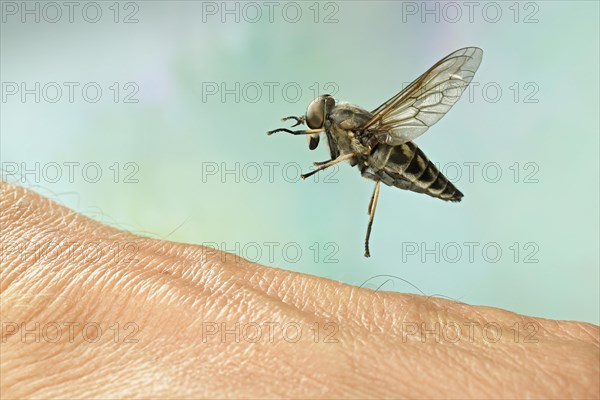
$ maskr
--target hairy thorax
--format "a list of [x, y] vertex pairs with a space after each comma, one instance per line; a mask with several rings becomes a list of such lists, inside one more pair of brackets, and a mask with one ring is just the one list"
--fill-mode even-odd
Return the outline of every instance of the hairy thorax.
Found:
[[362, 108], [343, 102], [337, 105], [331, 112], [326, 128], [331, 136], [341, 155], [353, 153], [357, 155], [356, 159], [350, 163], [353, 165], [366, 160], [371, 151], [370, 147], [359, 138], [360, 133], [359, 128], [372, 118], [372, 114]]

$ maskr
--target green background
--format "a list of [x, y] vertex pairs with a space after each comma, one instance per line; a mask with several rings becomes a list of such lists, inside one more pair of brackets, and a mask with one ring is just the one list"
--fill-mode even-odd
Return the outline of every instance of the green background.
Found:
[[[0, 152], [4, 179], [31, 188], [97, 220], [144, 235], [189, 243], [213, 243], [264, 264], [374, 288], [439, 295], [542, 317], [599, 322], [599, 13], [598, 2], [479, 2], [470, 15], [466, 3], [426, 3], [435, 14], [423, 13], [423, 2], [275, 2], [271, 22], [267, 3], [155, 1], [128, 3], [98, 2], [103, 15], [97, 23], [85, 21], [80, 2], [71, 23], [64, 7], [62, 17], [54, 23], [55, 11], [47, 8], [39, 23], [2, 3], [1, 52], [2, 107]], [[472, 88], [440, 122], [415, 142], [444, 170], [466, 196], [457, 204], [383, 186], [372, 238], [372, 259], [363, 258], [366, 211], [373, 185], [347, 164], [315, 180], [299, 181], [298, 174], [309, 170], [312, 162], [329, 158], [324, 141], [315, 152], [309, 151], [304, 138], [281, 134], [267, 137], [265, 131], [283, 126], [279, 117], [302, 114], [315, 94], [325, 92], [372, 110], [444, 56], [463, 46], [481, 46], [485, 54]], [[33, 95], [7, 94], [11, 82], [31, 88], [40, 81], [40, 102]], [[84, 99], [81, 88], [90, 81], [100, 86], [103, 94], [96, 103]], [[49, 82], [55, 82], [63, 88], [61, 99], [52, 103], [55, 94]], [[77, 82], [72, 103], [64, 82]], [[98, 165], [103, 176], [95, 183], [95, 168], [82, 170], [87, 165]], [[71, 180], [65, 162], [79, 163]], [[477, 242], [472, 260], [465, 242]], [[32, 169], [40, 162], [40, 172], [24, 174], [24, 169]], [[87, 19], [93, 19], [95, 9], [87, 8]], [[221, 83], [231, 92], [221, 97]], [[222, 14], [223, 7], [240, 11]], [[126, 15], [138, 22], [124, 23]], [[53, 164], [61, 166], [59, 179]], [[475, 165], [470, 178], [468, 165]]]

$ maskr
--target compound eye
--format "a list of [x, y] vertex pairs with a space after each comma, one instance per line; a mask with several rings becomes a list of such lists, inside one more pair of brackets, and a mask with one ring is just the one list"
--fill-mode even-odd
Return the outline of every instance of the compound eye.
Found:
[[319, 97], [312, 102], [309, 106], [306, 113], [306, 122], [309, 128], [314, 129], [319, 129], [323, 127], [325, 116], [325, 101], [323, 97]]

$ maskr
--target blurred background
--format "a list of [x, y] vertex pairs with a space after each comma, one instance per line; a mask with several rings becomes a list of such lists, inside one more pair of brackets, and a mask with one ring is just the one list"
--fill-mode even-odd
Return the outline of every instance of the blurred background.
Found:
[[[468, 303], [499, 307], [535, 316], [599, 323], [599, 6], [597, 2], [365, 2], [207, 2], [183, 1], [46, 3], [2, 1], [1, 68], [2, 91], [0, 153], [3, 179], [28, 187], [98, 221], [147, 236], [220, 248], [268, 266], [317, 275], [374, 289], [447, 296]], [[311, 169], [312, 162], [329, 159], [325, 141], [311, 153], [304, 138], [279, 133], [268, 138], [265, 131], [291, 124], [279, 122], [282, 116], [302, 115], [315, 95], [326, 93], [369, 109], [376, 108], [444, 56], [466, 45], [484, 49], [483, 61], [469, 90], [445, 117], [416, 142], [466, 196], [458, 205], [383, 185], [371, 240], [371, 259], [362, 256], [372, 182], [362, 178], [358, 170], [343, 164], [303, 182], [298, 175]]]

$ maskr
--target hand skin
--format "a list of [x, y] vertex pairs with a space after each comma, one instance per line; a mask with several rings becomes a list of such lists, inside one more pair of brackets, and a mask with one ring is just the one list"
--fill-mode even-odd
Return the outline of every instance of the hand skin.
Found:
[[479, 398], [599, 398], [599, 328], [587, 323], [533, 318], [490, 307], [473, 306], [444, 299], [368, 290], [321, 278], [266, 267], [202, 247], [143, 238], [99, 224], [24, 188], [1, 182], [2, 265], [0, 291], [2, 328], [0, 374], [0, 398]]

